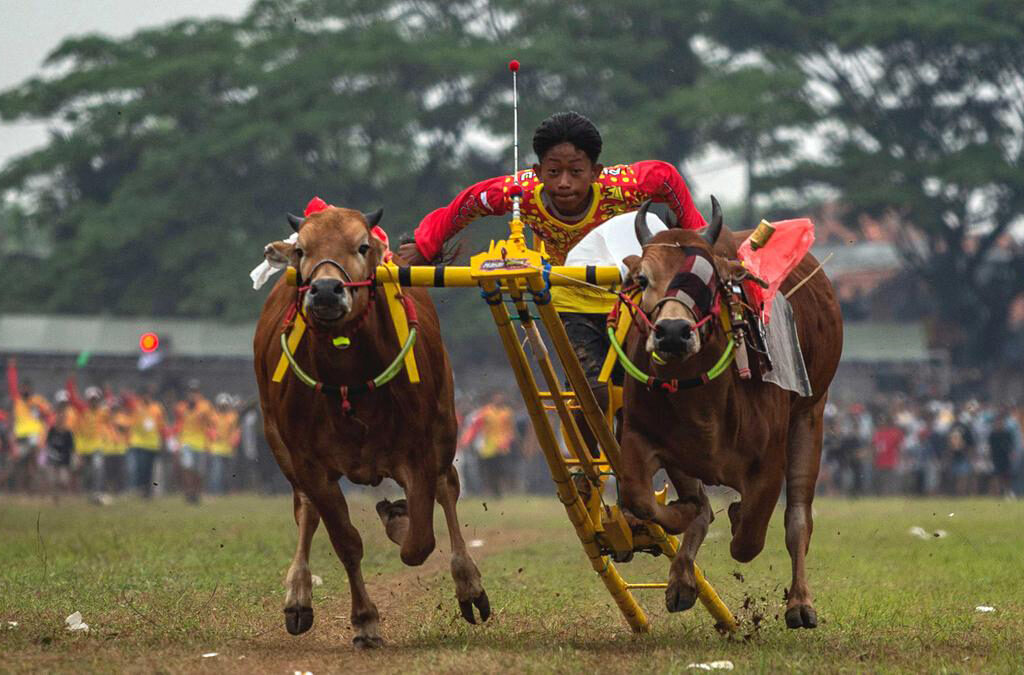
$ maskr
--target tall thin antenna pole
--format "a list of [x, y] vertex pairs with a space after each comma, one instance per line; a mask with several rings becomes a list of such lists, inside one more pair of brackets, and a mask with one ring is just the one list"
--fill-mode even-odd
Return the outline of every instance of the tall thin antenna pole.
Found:
[[519, 160], [518, 125], [518, 106], [517, 75], [520, 65], [518, 60], [513, 59], [509, 64], [509, 68], [512, 73], [513, 79], [514, 147], [514, 172], [513, 177], [514, 184], [513, 193], [513, 221], [520, 221], [520, 203], [522, 190], [519, 184], [518, 172]]

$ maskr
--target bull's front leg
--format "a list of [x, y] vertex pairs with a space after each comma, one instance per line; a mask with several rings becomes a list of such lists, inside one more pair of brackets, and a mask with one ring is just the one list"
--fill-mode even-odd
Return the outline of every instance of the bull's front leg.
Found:
[[621, 448], [623, 467], [618, 477], [622, 504], [631, 515], [640, 520], [649, 520], [655, 522], [670, 534], [682, 534], [700, 513], [700, 505], [690, 500], [680, 500], [667, 505], [660, 504], [655, 500], [652, 482], [654, 473], [658, 467], [655, 450], [643, 436], [627, 428], [623, 434]]
[[433, 504], [437, 493], [438, 481], [436, 472], [424, 467], [411, 468], [405, 465], [396, 469], [393, 474], [395, 479], [404, 489], [406, 498], [395, 502], [383, 500], [377, 504], [376, 510], [384, 525], [387, 536], [400, 546], [400, 555], [403, 562], [411, 566], [417, 566], [423, 563], [434, 549], [435, 543], [433, 527]]
[[686, 529], [679, 549], [671, 565], [668, 584], [666, 591], [666, 606], [669, 612], [685, 611], [694, 605], [698, 595], [695, 568], [695, 558], [707, 534], [709, 526], [714, 519], [712, 508], [701, 481], [691, 477], [676, 469], [667, 469], [678, 496], [677, 506], [685, 504], [696, 509], [696, 514]]
[[458, 519], [456, 505], [460, 490], [459, 476], [454, 466], [449, 466], [438, 480], [437, 491], [437, 500], [444, 512], [451, 545], [451, 571], [456, 589], [456, 595], [462, 615], [466, 621], [472, 624], [477, 623], [472, 606], [476, 605], [481, 621], [486, 621], [490, 615], [490, 606], [487, 594], [483, 588], [480, 573], [475, 563], [467, 550]]
[[362, 649], [379, 647], [384, 644], [379, 632], [379, 615], [375, 604], [370, 600], [361, 571], [361, 561], [363, 554], [363, 547], [360, 535], [351, 522], [346, 501], [337, 482], [328, 480], [325, 472], [308, 469], [300, 476], [303, 489], [320, 513], [334, 548], [346, 571], [349, 580], [351, 599], [351, 621], [355, 634], [353, 641], [354, 647]]
[[287, 590], [284, 610], [285, 616], [286, 628], [291, 635], [299, 635], [309, 630], [313, 623], [312, 594], [312, 579], [308, 563], [312, 538], [320, 522], [319, 513], [306, 495], [293, 486], [293, 504], [294, 516], [298, 529], [298, 541], [295, 554], [286, 576], [285, 585]]

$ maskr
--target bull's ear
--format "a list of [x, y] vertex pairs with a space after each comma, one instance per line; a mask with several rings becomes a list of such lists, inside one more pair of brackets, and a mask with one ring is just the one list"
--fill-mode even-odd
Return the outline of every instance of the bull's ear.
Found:
[[367, 221], [368, 227], [372, 228], [378, 225], [382, 217], [384, 209], [380, 208], [375, 211], [368, 213], [364, 213], [362, 214], [366, 221]]
[[289, 224], [295, 232], [298, 232], [304, 220], [303, 218], [290, 213], [287, 213], [287, 219]]
[[275, 241], [266, 245], [264, 249], [264, 256], [266, 261], [272, 266], [276, 268], [282, 268], [287, 266], [291, 262], [295, 249], [295, 245], [286, 241]]
[[627, 285], [633, 281], [641, 263], [641, 257], [636, 255], [630, 255], [623, 258], [623, 263], [627, 268], [626, 278], [623, 281], [623, 285]]

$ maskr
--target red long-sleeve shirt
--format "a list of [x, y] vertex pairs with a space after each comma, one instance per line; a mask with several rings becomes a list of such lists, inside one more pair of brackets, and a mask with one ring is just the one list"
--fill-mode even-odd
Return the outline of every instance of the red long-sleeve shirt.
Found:
[[[553, 263], [562, 263], [570, 250], [589, 232], [614, 216], [635, 210], [647, 199], [668, 204], [684, 229], [699, 229], [707, 224], [694, 205], [687, 185], [677, 170], [666, 162], [652, 160], [604, 168], [597, 181], [592, 184], [593, 196], [588, 212], [577, 223], [563, 223], [547, 211], [541, 198], [542, 183], [530, 169], [519, 172], [519, 182], [523, 189], [521, 211], [523, 223], [531, 228], [544, 243]], [[508, 214], [512, 209], [512, 198], [508, 195], [514, 176], [497, 177], [478, 183], [464, 190], [448, 206], [437, 209], [423, 218], [415, 233], [416, 248], [428, 259], [432, 259], [440, 252], [444, 242], [478, 217]]]

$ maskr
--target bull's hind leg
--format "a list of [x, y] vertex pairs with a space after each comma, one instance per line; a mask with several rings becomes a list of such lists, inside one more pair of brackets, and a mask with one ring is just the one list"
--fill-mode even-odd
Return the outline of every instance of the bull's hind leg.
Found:
[[792, 562], [792, 583], [788, 594], [787, 609], [785, 616], [787, 626], [791, 628], [813, 628], [817, 626], [817, 618], [811, 593], [807, 584], [805, 561], [813, 528], [812, 505], [819, 468], [823, 439], [823, 413], [825, 402], [824, 398], [814, 408], [795, 414], [791, 422], [789, 438], [787, 468], [787, 501], [785, 515], [785, 531], [786, 543]]
[[668, 470], [669, 474], [678, 496], [678, 504], [686, 504], [696, 510], [696, 515], [685, 529], [680, 548], [671, 565], [668, 584], [666, 591], [666, 606], [669, 612], [683, 611], [692, 608], [697, 598], [697, 585], [695, 571], [695, 557], [707, 534], [709, 526], [714, 519], [712, 508], [701, 481], [676, 470]]
[[287, 589], [284, 609], [286, 628], [291, 635], [299, 635], [309, 630], [313, 623], [312, 594], [312, 579], [308, 564], [311, 542], [320, 521], [319, 513], [304, 493], [293, 487], [293, 504], [295, 521], [298, 527], [298, 542], [295, 555], [287, 573], [285, 584]]
[[731, 504], [728, 511], [731, 522], [733, 535], [730, 547], [731, 557], [740, 562], [749, 562], [763, 550], [768, 525], [781, 492], [783, 473], [781, 469], [768, 471], [763, 466], [747, 477], [748, 483], [744, 488], [740, 502]]
[[451, 560], [451, 571], [456, 589], [456, 595], [462, 615], [468, 623], [475, 624], [476, 620], [473, 609], [474, 604], [479, 612], [481, 621], [486, 621], [490, 615], [489, 599], [482, 585], [480, 572], [466, 548], [457, 516], [456, 504], [460, 493], [460, 484], [458, 475], [454, 466], [450, 466], [439, 478], [437, 488], [437, 500], [443, 510], [450, 539], [452, 555]]
[[346, 571], [349, 580], [351, 597], [351, 620], [355, 635], [352, 642], [356, 648], [370, 648], [383, 646], [383, 641], [379, 634], [379, 615], [375, 604], [370, 600], [361, 571], [361, 561], [363, 553], [363, 545], [358, 531], [351, 523], [346, 501], [337, 482], [327, 480], [326, 476], [309, 473], [302, 476], [307, 480], [303, 486], [320, 513], [334, 548]]

